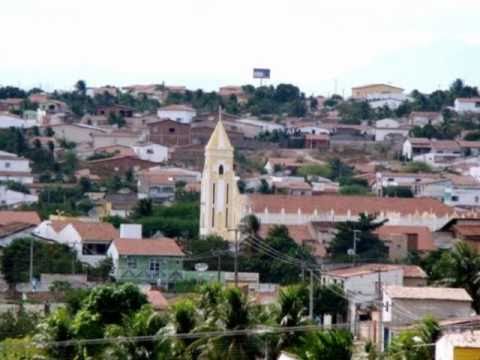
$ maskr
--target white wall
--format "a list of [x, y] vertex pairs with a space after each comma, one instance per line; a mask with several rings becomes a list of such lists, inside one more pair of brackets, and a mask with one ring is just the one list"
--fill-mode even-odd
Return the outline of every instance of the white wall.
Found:
[[25, 120], [21, 118], [15, 117], [13, 116], [0, 114], [0, 128], [5, 129], [12, 127], [19, 128], [30, 128], [38, 124], [36, 120]]
[[402, 149], [402, 154], [405, 158], [410, 159], [412, 159], [412, 146], [411, 142], [407, 139], [403, 144]]
[[181, 110], [164, 110], [160, 109], [156, 112], [158, 117], [163, 119], [167, 118], [178, 122], [188, 124], [192, 122], [196, 114], [196, 112]]
[[456, 99], [454, 105], [454, 107], [455, 111], [460, 113], [467, 112], [471, 112], [480, 113], [480, 99], [476, 102], [470, 101], [462, 101], [458, 99]]
[[156, 144], [149, 144], [147, 145], [136, 145], [132, 147], [135, 153], [140, 159], [158, 163], [164, 162], [168, 160], [168, 147], [162, 145]]
[[38, 201], [38, 196], [35, 195], [25, 194], [21, 192], [10, 190], [5, 186], [0, 186], [0, 204], [2, 205], [13, 206], [25, 204], [30, 204], [34, 203]]
[[22, 159], [15, 157], [10, 158], [12, 159], [8, 159], [4, 158], [0, 159], [0, 171], [23, 172], [31, 172], [30, 164], [28, 159]]

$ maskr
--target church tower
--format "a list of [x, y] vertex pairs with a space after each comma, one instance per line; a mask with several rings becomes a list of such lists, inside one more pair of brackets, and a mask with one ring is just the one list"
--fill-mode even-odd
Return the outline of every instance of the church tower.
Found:
[[234, 233], [228, 229], [236, 228], [237, 223], [236, 214], [236, 206], [235, 202], [238, 202], [239, 194], [233, 166], [234, 164], [234, 149], [229, 139], [220, 117], [205, 149], [205, 160], [201, 183], [200, 236], [217, 235], [222, 237], [227, 240], [234, 240]]

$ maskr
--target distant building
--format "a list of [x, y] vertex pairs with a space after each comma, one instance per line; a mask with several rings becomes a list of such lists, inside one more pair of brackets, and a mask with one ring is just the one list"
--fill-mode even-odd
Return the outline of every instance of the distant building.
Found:
[[404, 89], [390, 85], [386, 84], [371, 84], [362, 86], [352, 87], [352, 98], [366, 100], [370, 98], [374, 98], [378, 96], [394, 95], [403, 94]]
[[168, 147], [175, 146], [183, 146], [192, 144], [191, 132], [191, 128], [190, 124], [186, 124], [177, 122], [173, 120], [165, 119], [148, 123], [149, 135], [149, 140], [154, 143], [163, 145]]
[[418, 126], [422, 127], [428, 124], [432, 125], [436, 125], [442, 122], [443, 121], [443, 117], [441, 113], [442, 112], [430, 112], [418, 111], [414, 111], [412, 112], [411, 112], [408, 119], [409, 125], [414, 126]]
[[162, 119], [169, 119], [181, 123], [186, 124], [190, 124], [193, 120], [196, 115], [196, 110], [189, 106], [185, 105], [169, 105], [160, 108], [157, 112], [157, 116]]
[[11, 181], [18, 182], [24, 184], [32, 184], [34, 181], [30, 166], [30, 160], [22, 157], [18, 157], [16, 154], [0, 151], [0, 181]]
[[383, 119], [376, 121], [374, 129], [375, 137], [375, 141], [380, 142], [385, 140], [390, 137], [391, 138], [396, 136], [402, 139], [402, 140], [407, 137], [410, 130], [409, 126], [400, 125], [399, 121], [392, 119]]
[[474, 113], [480, 113], [480, 97], [474, 97], [472, 98], [459, 98], [455, 99], [454, 104], [454, 108], [456, 112], [461, 113], [471, 112]]
[[4, 185], [0, 185], [0, 206], [4, 207], [13, 208], [23, 205], [29, 205], [38, 202], [38, 196], [25, 193], [8, 189], [8, 187]]
[[137, 171], [157, 165], [156, 163], [149, 161], [140, 159], [136, 156], [115, 156], [103, 159], [94, 160], [88, 161], [88, 166], [92, 174], [94, 174], [103, 177], [108, 177], [116, 175], [124, 176], [128, 171]]
[[33, 230], [41, 221], [37, 213], [33, 211], [22, 211], [0, 210], [0, 248], [7, 246], [15, 239], [30, 236]]
[[95, 115], [100, 116], [104, 116], [108, 117], [111, 115], [120, 116], [125, 118], [126, 117], [132, 117], [135, 110], [131, 107], [122, 105], [119, 105], [115, 104], [117, 105], [103, 106], [99, 106], [95, 111]]
[[167, 161], [169, 157], [169, 151], [168, 147], [159, 144], [151, 143], [147, 143], [143, 144], [137, 144], [132, 146], [135, 153], [140, 159], [149, 161], [157, 163], [162, 163]]
[[12, 114], [6, 113], [0, 113], [0, 129], [7, 129], [12, 127], [17, 128], [23, 129], [24, 128], [30, 128], [34, 126], [38, 125], [37, 120], [35, 119], [31, 119], [27, 120]]
[[330, 135], [322, 134], [315, 135], [313, 134], [307, 134], [305, 135], [304, 144], [304, 148], [307, 149], [322, 149], [324, 150], [329, 148], [330, 144]]
[[113, 264], [113, 275], [117, 281], [127, 281], [139, 283], [150, 283], [160, 285], [166, 287], [181, 279], [181, 272], [183, 269], [183, 259], [185, 255], [173, 239], [167, 238], [144, 239], [142, 238], [118, 238], [113, 241], [108, 251], [108, 255], [112, 258]]

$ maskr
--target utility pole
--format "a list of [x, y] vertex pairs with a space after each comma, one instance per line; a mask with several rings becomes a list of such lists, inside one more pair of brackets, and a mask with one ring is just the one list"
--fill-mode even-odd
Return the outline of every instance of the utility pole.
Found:
[[217, 265], [218, 279], [219, 284], [221, 280], [221, 254], [219, 251], [217, 254]]
[[353, 265], [355, 265], [356, 264], [357, 248], [358, 234], [362, 231], [358, 230], [353, 230]]
[[313, 284], [313, 270], [311, 269], [309, 270], [310, 274], [310, 278], [309, 295], [309, 316], [310, 320], [313, 320], [313, 293], [314, 289]]
[[377, 293], [378, 315], [378, 329], [377, 331], [378, 335], [378, 350], [381, 354], [383, 351], [383, 304], [382, 289], [381, 268], [377, 269], [378, 278]]
[[234, 277], [235, 287], [239, 288], [238, 287], [238, 250], [239, 252], [238, 243], [238, 234], [240, 231], [240, 229], [238, 228], [233, 228], [235, 229], [230, 229], [227, 231], [232, 231], [235, 233], [234, 250]]
[[30, 285], [33, 289], [33, 237], [30, 237], [30, 253], [29, 270], [29, 275]]

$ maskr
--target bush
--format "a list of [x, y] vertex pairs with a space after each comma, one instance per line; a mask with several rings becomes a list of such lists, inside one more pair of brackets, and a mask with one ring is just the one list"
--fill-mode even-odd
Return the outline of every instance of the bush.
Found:
[[433, 172], [433, 170], [430, 165], [424, 162], [416, 161], [414, 161], [409, 163], [405, 166], [403, 170], [406, 172], [411, 173], [429, 173]]

